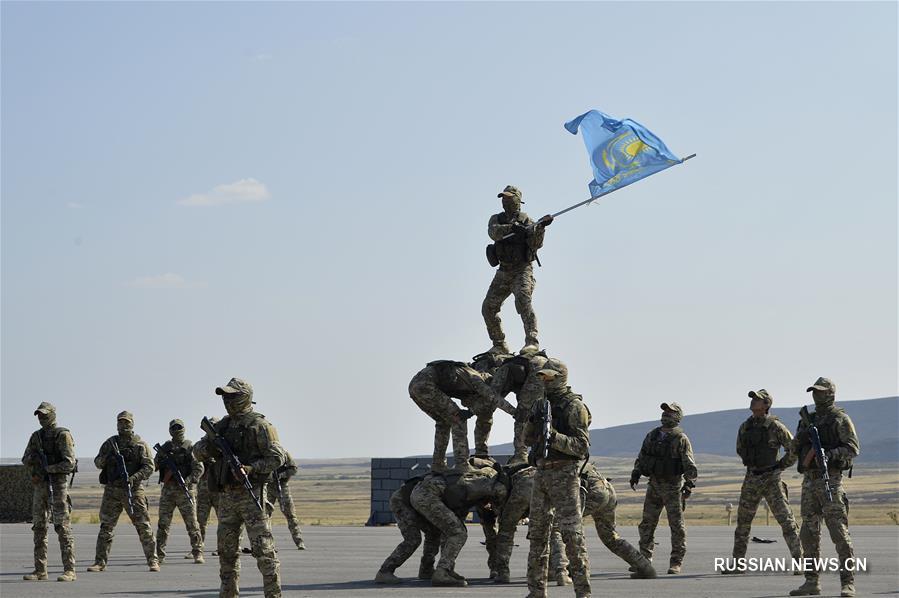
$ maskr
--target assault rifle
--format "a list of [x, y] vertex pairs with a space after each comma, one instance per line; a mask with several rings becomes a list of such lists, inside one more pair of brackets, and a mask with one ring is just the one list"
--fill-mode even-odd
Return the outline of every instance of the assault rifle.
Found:
[[540, 434], [538, 442], [534, 447], [531, 456], [533, 461], [532, 465], [536, 465], [537, 460], [547, 458], [549, 449], [549, 437], [552, 420], [550, 405], [549, 401], [545, 398], [535, 403], [531, 418], [531, 423], [540, 425]]
[[801, 421], [805, 426], [811, 440], [812, 446], [812, 451], [804, 457], [803, 466], [807, 469], [811, 464], [811, 460], [815, 460], [821, 472], [821, 475], [829, 501], [832, 502], [833, 498], [828, 470], [828, 459], [821, 443], [820, 436], [817, 428], [812, 421], [807, 406], [803, 406], [800, 411]]
[[685, 510], [686, 506], [686, 500], [692, 495], [692, 491], [695, 487], [695, 483], [689, 480], [685, 480], [681, 488], [681, 500], [682, 510]]
[[127, 507], [129, 515], [133, 516], [134, 512], [132, 489], [124, 458], [120, 451], [118, 446], [115, 440], [112, 440], [112, 447], [117, 463], [127, 496]]
[[55, 494], [51, 477], [48, 468], [48, 460], [42, 446], [39, 445], [37, 451], [40, 466], [43, 472], [43, 478], [46, 484], [47, 484], [49, 508], [51, 513], [51, 517], [54, 525], [58, 525], [57, 524], [54, 506], [55, 502]]
[[223, 457], [227, 463], [232, 474], [236, 480], [241, 481], [260, 511], [264, 511], [261, 501], [256, 495], [253, 489], [253, 486], [242, 464], [239, 459], [234, 453], [226, 439], [217, 432], [213, 424], [206, 416], [201, 421], [201, 429], [206, 432], [221, 452]]
[[[169, 478], [174, 476], [179, 486], [182, 490], [191, 504], [194, 505], [194, 500], [188, 487], [170, 452], [163, 449], [158, 442], [152, 447], [159, 455], [163, 464], [167, 468]], [[160, 477], [160, 483], [166, 481], [161, 472]]]

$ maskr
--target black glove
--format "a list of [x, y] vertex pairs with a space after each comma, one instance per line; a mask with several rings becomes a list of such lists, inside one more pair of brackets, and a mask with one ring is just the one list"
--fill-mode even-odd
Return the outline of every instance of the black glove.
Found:
[[685, 481], [681, 489], [682, 494], [685, 499], [690, 497], [692, 493], [693, 488], [696, 486], [693, 482]]
[[629, 481], [629, 484], [632, 490], [636, 491], [636, 487], [639, 483], [641, 475], [638, 470], [633, 471]]
[[551, 215], [546, 215], [539, 219], [538, 223], [537, 224], [544, 227], [551, 225], [554, 220], [553, 216]]

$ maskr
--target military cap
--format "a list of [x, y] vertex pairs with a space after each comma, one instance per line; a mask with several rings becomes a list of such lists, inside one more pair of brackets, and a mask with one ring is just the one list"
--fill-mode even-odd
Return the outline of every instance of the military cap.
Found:
[[176, 426], [180, 426], [181, 428], [185, 428], [185, 425], [182, 419], [174, 419], [170, 421], [169, 425], [169, 429], [170, 429]]
[[247, 382], [239, 378], [232, 378], [224, 387], [217, 387], [215, 391], [217, 395], [233, 394], [237, 394], [252, 397], [253, 393], [252, 386]]
[[748, 397], [766, 402], [769, 407], [773, 404], [773, 399], [768, 391], [764, 389], [761, 389], [757, 391], [749, 391]]
[[679, 417], [683, 417], [683, 410], [679, 404], [675, 402], [669, 403], [662, 403], [660, 406], [663, 412], [670, 412], [675, 414], [679, 416]]
[[134, 423], [134, 417], [132, 413], [128, 411], [121, 411], [117, 416], [117, 420], [126, 420], [131, 422]]
[[511, 185], [507, 185], [502, 192], [497, 195], [498, 198], [503, 197], [515, 197], [521, 201], [522, 195], [520, 190], [516, 187]]
[[34, 415], [41, 413], [47, 414], [54, 413], [56, 410], [55, 406], [50, 403], [45, 401], [40, 403], [40, 404], [34, 412]]
[[828, 391], [832, 393], [835, 393], [836, 388], [834, 383], [830, 379], [822, 377], [819, 377], [813, 385], [807, 388], [807, 392], [810, 392], [814, 390], [824, 391]]

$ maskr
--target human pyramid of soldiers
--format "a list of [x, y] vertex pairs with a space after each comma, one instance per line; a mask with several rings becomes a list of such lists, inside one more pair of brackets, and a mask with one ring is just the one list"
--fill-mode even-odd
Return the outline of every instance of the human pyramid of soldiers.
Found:
[[[628, 484], [635, 491], [642, 477], [648, 478], [637, 548], [615, 531], [616, 491], [589, 459], [591, 413], [583, 397], [570, 389], [566, 363], [541, 349], [531, 300], [535, 283], [532, 267], [554, 217], [546, 215], [535, 222], [521, 210], [522, 192], [512, 185], [499, 192], [503, 210], [489, 219], [487, 259], [497, 269], [481, 309], [493, 347], [468, 361], [434, 360], [412, 378], [408, 392], [417, 406], [435, 421], [434, 453], [429, 471], [406, 481], [389, 499], [402, 540], [377, 571], [375, 584], [402, 584], [395, 572], [423, 544], [417, 577], [436, 586], [465, 587], [468, 581], [454, 567], [467, 538], [466, 516], [475, 509], [485, 534], [489, 578], [500, 584], [511, 584], [510, 565], [517, 525], [527, 518], [529, 546], [527, 562], [528, 598], [546, 598], [550, 573], [557, 586], [571, 585], [578, 598], [592, 595], [583, 516], [591, 515], [602, 544], [628, 564], [632, 579], [656, 578], [654, 533], [664, 508], [671, 530], [670, 576], [680, 574], [686, 552], [685, 506], [698, 477], [691, 444], [680, 424], [685, 412], [677, 402], [662, 402], [661, 425], [646, 434]], [[125, 510], [138, 532], [149, 570], [158, 572], [167, 555], [166, 548], [174, 508], [178, 507], [187, 529], [193, 562], [203, 564], [205, 529], [211, 509], [216, 510], [221, 597], [239, 596], [240, 538], [245, 527], [267, 597], [281, 597], [280, 564], [272, 535], [271, 518], [277, 499], [298, 549], [306, 549], [287, 481], [298, 471], [272, 424], [253, 408], [253, 388], [245, 379], [233, 378], [214, 392], [222, 398], [227, 415], [200, 421], [205, 436], [194, 445], [185, 438], [185, 423], [177, 418], [169, 423], [170, 440], [151, 448], [134, 431], [134, 416], [126, 410], [117, 415], [117, 434], [103, 443], [95, 460], [104, 489], [93, 572], [106, 570], [115, 524]], [[738, 429], [736, 450], [747, 469], [739, 503], [732, 562], [722, 573], [743, 573], [751, 525], [761, 500], [765, 499], [780, 525], [792, 559], [819, 558], [822, 518], [840, 557], [841, 596], [855, 596], [853, 569], [844, 566], [854, 555], [848, 528], [848, 502], [840, 480], [859, 453], [859, 441], [850, 417], [835, 405], [835, 384], [821, 377], [806, 391], [811, 392], [817, 411], [802, 410], [796, 437], [769, 411], [774, 399], [766, 389], [749, 391], [751, 416]], [[34, 571], [24, 580], [47, 580], [47, 528], [51, 522], [59, 538], [64, 571], [57, 581], [75, 581], [75, 547], [70, 525], [69, 487], [76, 468], [73, 434], [57, 424], [55, 407], [43, 401], [34, 412], [42, 427], [30, 436], [22, 461], [31, 468], [33, 484]], [[497, 408], [514, 417], [513, 456], [501, 465], [489, 456], [488, 440]], [[499, 315], [502, 304], [512, 294], [524, 327], [526, 345], [515, 355], [508, 348]], [[800, 530], [791, 511], [781, 473], [795, 463], [803, 475]], [[162, 486], [157, 533], [153, 534], [143, 484], [156, 469]], [[820, 595], [819, 570], [805, 569], [805, 583], [789, 595]], [[474, 417], [474, 453], [469, 450], [467, 420]], [[445, 458], [451, 437], [453, 446], [452, 468]], [[515, 407], [505, 398], [514, 392]]]

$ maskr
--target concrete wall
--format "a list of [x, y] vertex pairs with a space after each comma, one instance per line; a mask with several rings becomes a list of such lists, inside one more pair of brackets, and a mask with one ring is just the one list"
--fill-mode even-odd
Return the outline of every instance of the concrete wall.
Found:
[[0, 465], [0, 523], [15, 523], [30, 522], [32, 517], [32, 500], [33, 488], [30, 475], [24, 465]]
[[[426, 473], [431, 463], [431, 457], [411, 458], [372, 458], [371, 463], [371, 513], [366, 525], [387, 525], [395, 522], [389, 506], [389, 497], [408, 479]], [[505, 464], [511, 455], [493, 456], [500, 463]], [[448, 457], [448, 464], [451, 468], [454, 464], [453, 457]]]

